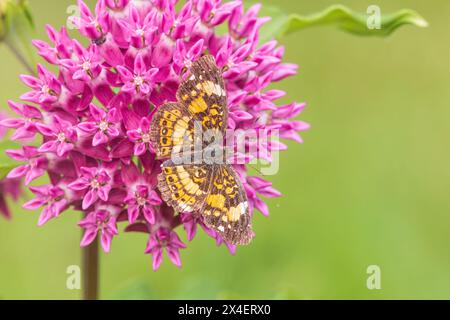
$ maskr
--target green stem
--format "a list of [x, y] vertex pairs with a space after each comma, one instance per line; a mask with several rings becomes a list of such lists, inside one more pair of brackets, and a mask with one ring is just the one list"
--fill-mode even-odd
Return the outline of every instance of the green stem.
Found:
[[18, 50], [11, 44], [7, 41], [5, 41], [5, 43], [6, 45], [17, 59], [25, 68], [29, 73], [35, 75], [36, 73], [32, 67], [27, 61], [20, 51]]

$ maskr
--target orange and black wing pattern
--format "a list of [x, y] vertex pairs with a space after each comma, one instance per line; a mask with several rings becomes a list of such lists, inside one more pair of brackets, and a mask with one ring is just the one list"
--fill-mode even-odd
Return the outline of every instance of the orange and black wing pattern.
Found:
[[246, 193], [237, 175], [231, 166], [226, 165], [222, 166], [216, 166], [216, 171], [214, 175], [211, 187], [206, 198], [202, 213], [205, 219], [205, 223], [219, 233], [225, 241], [235, 245], [246, 245], [250, 243], [254, 236], [250, 222], [251, 218], [249, 212], [249, 207]]
[[[245, 245], [250, 243], [254, 236], [251, 226], [248, 202], [245, 191], [234, 169], [228, 165], [211, 165], [204, 162], [183, 164], [175, 163], [172, 158], [164, 163], [162, 167], [162, 172], [158, 177], [158, 187], [162, 195], [163, 200], [177, 212], [182, 213], [193, 213], [203, 215], [206, 224], [220, 234], [226, 242], [236, 245]], [[177, 93], [178, 102], [165, 104], [156, 111], [152, 121], [151, 143], [159, 159], [167, 159], [176, 154], [194, 152], [197, 145], [195, 131], [201, 129], [203, 133], [209, 130], [225, 135], [228, 120], [227, 97], [223, 77], [212, 56], [205, 56], [193, 63], [190, 73], [180, 87]], [[204, 142], [201, 147], [205, 147]]]
[[202, 128], [204, 131], [211, 130], [218, 130], [222, 133], [226, 132], [228, 120], [227, 98], [224, 81], [221, 72], [217, 66], [213, 57], [209, 55], [201, 58], [193, 63], [189, 74], [186, 79], [181, 85], [177, 93], [178, 101], [184, 104], [195, 119], [202, 123]]
[[182, 103], [168, 103], [161, 106], [154, 115], [152, 120], [150, 142], [156, 154], [159, 159], [168, 159], [172, 156], [184, 152], [193, 152], [194, 144], [194, 135], [196, 122], [194, 120], [191, 114]]
[[202, 208], [208, 195], [210, 189], [210, 185], [213, 179], [214, 171], [212, 166], [200, 165], [177, 165], [170, 161], [166, 161], [162, 167], [162, 172], [158, 177], [158, 187], [162, 195], [163, 200], [177, 212], [182, 213], [190, 213], [199, 212]]

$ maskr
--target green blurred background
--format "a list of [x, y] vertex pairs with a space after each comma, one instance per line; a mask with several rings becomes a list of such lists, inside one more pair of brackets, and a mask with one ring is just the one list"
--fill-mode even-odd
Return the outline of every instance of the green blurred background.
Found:
[[[290, 144], [290, 150], [281, 156], [281, 171], [273, 179], [275, 186], [283, 192], [284, 198], [269, 201], [272, 216], [267, 219], [257, 213], [254, 226], [258, 236], [251, 246], [239, 249], [236, 257], [231, 257], [225, 248], [216, 248], [214, 242], [202, 234], [182, 252], [183, 267], [180, 271], [166, 260], [158, 273], [151, 271], [151, 256], [143, 255], [147, 237], [139, 234], [123, 234], [114, 240], [111, 254], [101, 256], [101, 298], [166, 298], [325, 299], [450, 299], [450, 125], [450, 2], [446, 0], [424, 1], [382, 0], [340, 0], [341, 3], [364, 13], [370, 4], [378, 4], [385, 13], [408, 7], [416, 10], [431, 23], [428, 29], [405, 27], [386, 39], [356, 37], [329, 27], [306, 30], [282, 39], [287, 49], [286, 60], [301, 65], [300, 74], [279, 85], [289, 93], [286, 101], [308, 101], [308, 107], [301, 118], [312, 124], [312, 130], [304, 135], [305, 145]], [[0, 219], [0, 299], [79, 299], [82, 292], [66, 290], [66, 267], [80, 264], [80, 231], [76, 225], [80, 217], [78, 213], [69, 213], [41, 228], [36, 227], [38, 213], [27, 212], [15, 205], [13, 222]], [[5, 108], [7, 99], [17, 99], [26, 88], [18, 81], [18, 74], [25, 72], [5, 47], [0, 46], [0, 101]], [[40, 39], [44, 37], [44, 24], [60, 26], [65, 23], [67, 7], [75, 1], [31, 0]], [[261, 2], [277, 5], [289, 12], [312, 13], [334, 4], [334, 0], [267, 0]], [[382, 290], [369, 291], [366, 286], [368, 265], [379, 265], [382, 273]]]

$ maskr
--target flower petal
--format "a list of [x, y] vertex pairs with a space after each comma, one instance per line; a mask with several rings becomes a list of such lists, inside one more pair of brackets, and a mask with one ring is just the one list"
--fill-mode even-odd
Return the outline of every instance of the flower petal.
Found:
[[82, 204], [82, 209], [85, 210], [87, 209], [98, 200], [98, 193], [93, 190], [91, 190], [84, 196]]
[[95, 239], [97, 235], [97, 230], [95, 229], [90, 229], [86, 230], [80, 244], [81, 247], [86, 247], [90, 245]]

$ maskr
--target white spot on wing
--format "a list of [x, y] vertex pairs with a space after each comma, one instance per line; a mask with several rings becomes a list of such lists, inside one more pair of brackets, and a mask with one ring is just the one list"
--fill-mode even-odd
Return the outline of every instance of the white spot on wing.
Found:
[[219, 96], [223, 96], [224, 94], [224, 92], [222, 88], [219, 84], [215, 84], [215, 93]]
[[249, 206], [247, 201], [239, 205], [239, 207], [241, 215], [245, 215]]

